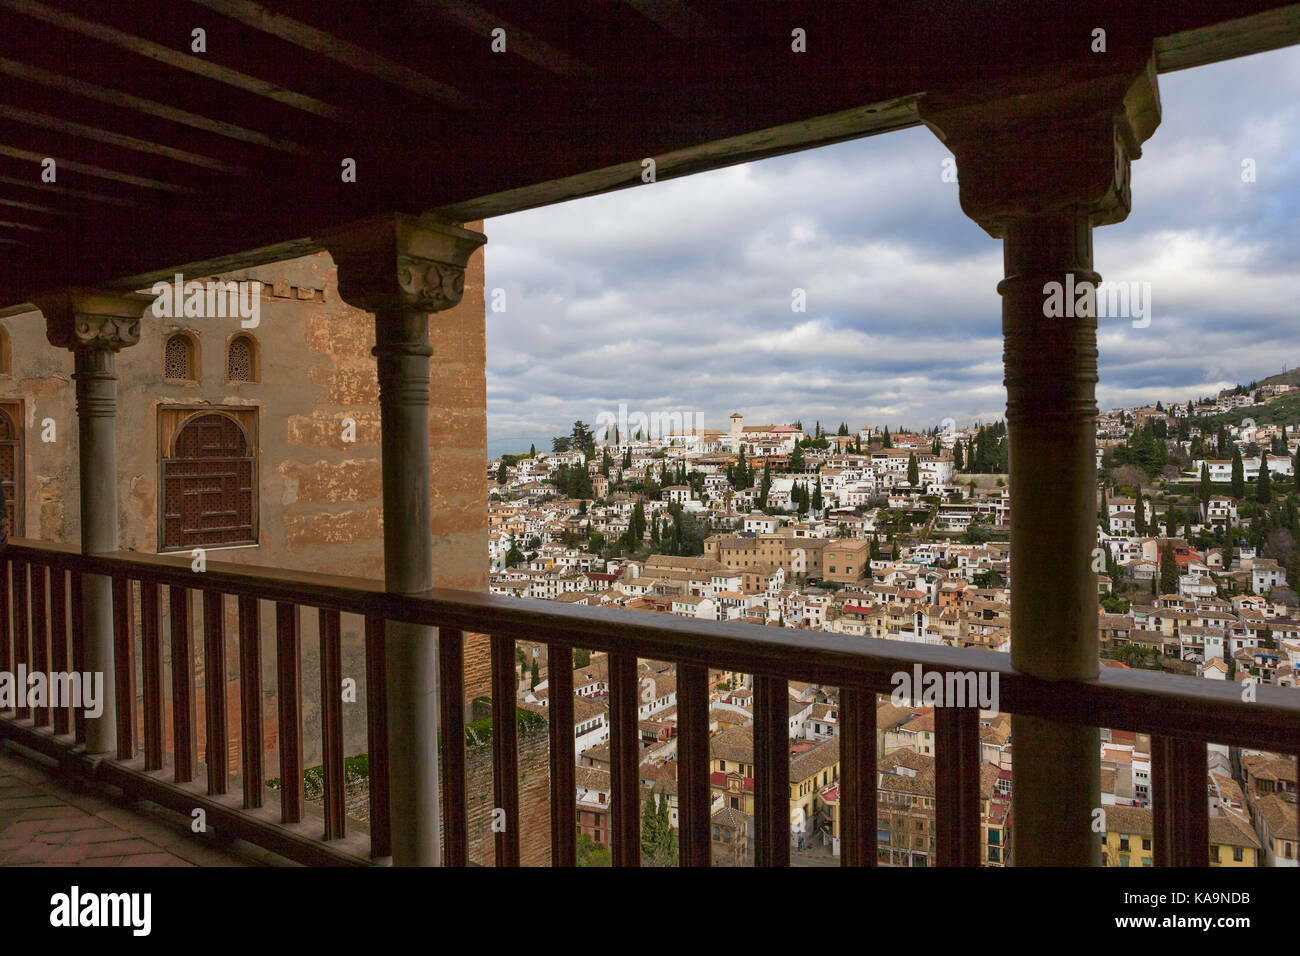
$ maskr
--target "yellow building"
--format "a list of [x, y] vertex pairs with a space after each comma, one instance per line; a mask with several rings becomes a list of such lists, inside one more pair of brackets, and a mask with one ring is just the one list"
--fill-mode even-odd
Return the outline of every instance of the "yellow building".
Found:
[[[1106, 831], [1103, 836], [1103, 866], [1153, 866], [1153, 811], [1149, 808], [1106, 806], [1105, 811]], [[1232, 813], [1209, 816], [1209, 866], [1247, 867], [1260, 865], [1260, 841], [1248, 825]]]
[[1209, 817], [1209, 841], [1210, 867], [1252, 867], [1260, 865], [1261, 844], [1256, 834], [1246, 821], [1230, 813]]
[[1153, 865], [1153, 814], [1151, 809], [1115, 805], [1104, 807], [1105, 829], [1103, 836], [1102, 862], [1104, 866], [1135, 867], [1148, 867]]
[[838, 780], [840, 760], [839, 737], [832, 737], [821, 742], [793, 759], [790, 766], [790, 819], [793, 834], [804, 833], [806, 841], [819, 826], [819, 816], [826, 816], [820, 794], [828, 785]]
[[736, 727], [714, 736], [710, 741], [710, 782], [712, 795], [715, 799], [720, 796], [726, 808], [753, 815], [755, 810], [754, 799], [754, 764], [752, 730], [748, 727]]

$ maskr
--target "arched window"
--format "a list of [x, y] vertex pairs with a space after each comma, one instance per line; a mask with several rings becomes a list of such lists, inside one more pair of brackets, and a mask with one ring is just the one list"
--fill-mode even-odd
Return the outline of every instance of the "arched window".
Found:
[[200, 412], [187, 419], [175, 433], [170, 446], [170, 456], [162, 460], [163, 496], [161, 550], [167, 550], [256, 543], [254, 490], [255, 486], [255, 452], [243, 427], [229, 414]]
[[255, 382], [259, 380], [256, 357], [256, 344], [252, 337], [247, 335], [237, 335], [229, 342], [227, 360], [227, 379], [231, 383]]
[[168, 337], [165, 344], [164, 359], [164, 379], [168, 381], [197, 381], [198, 377], [197, 372], [196, 351], [193, 339], [185, 333], [177, 333]]

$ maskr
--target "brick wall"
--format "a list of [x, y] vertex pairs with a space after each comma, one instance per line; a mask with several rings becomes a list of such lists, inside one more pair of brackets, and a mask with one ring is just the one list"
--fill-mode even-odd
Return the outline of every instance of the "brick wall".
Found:
[[[520, 858], [523, 866], [550, 866], [549, 743], [549, 723], [543, 722], [520, 729], [518, 740], [519, 790]], [[492, 745], [488, 742], [467, 747], [466, 768], [468, 811], [468, 859], [472, 865], [494, 866], [494, 834], [492, 830], [493, 790]]]

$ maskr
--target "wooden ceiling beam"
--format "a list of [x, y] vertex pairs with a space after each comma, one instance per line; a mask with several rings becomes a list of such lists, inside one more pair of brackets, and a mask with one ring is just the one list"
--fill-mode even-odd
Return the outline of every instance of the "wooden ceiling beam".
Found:
[[215, 158], [198, 154], [48, 115], [5, 104], [0, 102], [0, 117], [42, 129], [91, 140], [131, 150], [153, 154], [179, 162], [206, 168], [220, 173], [243, 176], [248, 174], [247, 168], [227, 163]]
[[189, 0], [193, 3], [339, 63], [353, 70], [459, 110], [477, 109], [483, 107], [477, 97], [433, 78], [413, 68], [285, 15], [273, 11], [251, 0]]
[[581, 61], [532, 34], [504, 20], [486, 9], [471, 2], [442, 3], [431, 0], [416, 0], [419, 5], [457, 23], [466, 29], [482, 35], [486, 50], [494, 29], [500, 28], [506, 31], [506, 55], [514, 54], [553, 74], [574, 77], [590, 74], [589, 68]]
[[117, 29], [107, 24], [90, 21], [34, 0], [0, 0], [0, 7], [41, 21], [56, 27], [116, 46], [129, 52], [176, 69], [183, 70], [305, 112], [339, 122], [351, 119], [344, 110], [313, 97], [286, 89], [277, 84], [219, 64], [207, 59], [191, 55]]
[[216, 135], [289, 154], [306, 154], [307, 148], [299, 144], [267, 135], [259, 131], [172, 107], [157, 101], [90, 83], [46, 70], [31, 64], [0, 57], [0, 74], [92, 100], [176, 123]]

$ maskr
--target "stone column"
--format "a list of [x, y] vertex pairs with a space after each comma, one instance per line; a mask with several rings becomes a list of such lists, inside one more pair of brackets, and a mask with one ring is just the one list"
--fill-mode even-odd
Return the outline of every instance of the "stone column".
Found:
[[[921, 118], [957, 156], [961, 207], [991, 235], [1004, 240], [1004, 278], [1001, 284], [1010, 463], [1012, 664], [1018, 670], [1046, 680], [1091, 679], [1099, 675], [1098, 608], [1093, 556], [1096, 541], [1095, 400], [1097, 369], [1095, 286], [1101, 279], [1093, 270], [1091, 227], [1124, 220], [1130, 208], [1129, 165], [1160, 120], [1154, 62], [1099, 58], [1091, 69], [1033, 78], [978, 101], [931, 94], [920, 105]], [[1013, 714], [1013, 859], [1016, 865], [1099, 865], [1101, 840], [1090, 824], [1100, 803], [1100, 740], [1097, 728]]]
[[[71, 349], [74, 356], [74, 379], [78, 415], [81, 549], [84, 554], [110, 553], [118, 550], [118, 510], [115, 430], [116, 394], [115, 353], [139, 341], [141, 316], [153, 299], [144, 295], [76, 289], [34, 299], [47, 321], [47, 337], [54, 346]], [[86, 751], [91, 754], [112, 753], [116, 750], [116, 700], [111, 579], [97, 574], [82, 577], [81, 600], [83, 606], [85, 669], [105, 675], [102, 715], [86, 720]]]
[[[393, 216], [359, 223], [329, 235], [324, 242], [337, 264], [340, 296], [349, 304], [375, 314], [377, 363], [380, 391], [385, 570], [385, 586], [392, 592], [417, 593], [433, 587], [429, 420], [429, 314], [454, 306], [462, 297], [467, 259], [487, 238], [481, 234], [432, 217]], [[441, 863], [438, 751], [437, 629], [392, 622], [387, 625], [387, 685], [393, 863], [400, 866], [435, 866]]]

